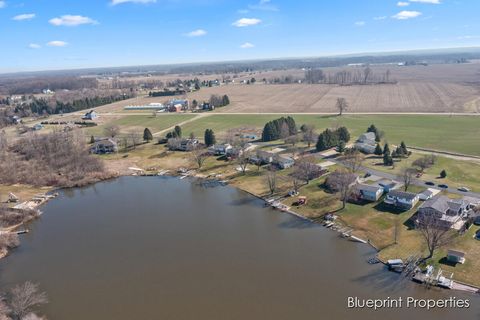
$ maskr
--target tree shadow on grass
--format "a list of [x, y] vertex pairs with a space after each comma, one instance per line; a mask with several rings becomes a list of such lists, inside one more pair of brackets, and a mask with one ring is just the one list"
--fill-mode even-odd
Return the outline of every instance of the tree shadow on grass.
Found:
[[389, 213], [393, 214], [398, 215], [402, 214], [408, 211], [408, 210], [403, 209], [387, 204], [383, 202], [381, 202], [374, 206], [374, 209], [380, 212], [385, 213]]
[[439, 262], [440, 264], [452, 267], [456, 267], [456, 266], [458, 263], [450, 261], [449, 261], [447, 257], [444, 257], [439, 260]]

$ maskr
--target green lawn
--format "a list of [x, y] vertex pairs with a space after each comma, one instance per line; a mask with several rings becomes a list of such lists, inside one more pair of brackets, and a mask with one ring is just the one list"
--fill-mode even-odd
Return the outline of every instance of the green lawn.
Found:
[[126, 132], [135, 130], [144, 132], [143, 131], [144, 128], [149, 128], [152, 133], [158, 132], [173, 126], [184, 121], [187, 121], [197, 116], [193, 114], [170, 114], [160, 115], [156, 117], [149, 114], [144, 115], [135, 115], [127, 116], [114, 120], [102, 125], [88, 129], [88, 134], [98, 135], [102, 135], [105, 127], [111, 125], [116, 125], [120, 127], [122, 132]]
[[[464, 161], [438, 156], [436, 162], [432, 167], [425, 170], [425, 174], [422, 176], [422, 180], [427, 181], [431, 181], [438, 185], [439, 184], [446, 184], [452, 187], [467, 187], [476, 192], [480, 192], [480, 162]], [[399, 174], [403, 168], [412, 167], [412, 163], [417, 159], [424, 155], [418, 154], [413, 154], [413, 155], [396, 163], [394, 168], [381, 165], [382, 159], [374, 157], [368, 157], [364, 164], [368, 167], [392, 174]], [[439, 178], [439, 173], [445, 169], [447, 173], [447, 177], [444, 179]]]
[[[385, 133], [385, 140], [392, 144], [398, 144], [402, 141], [406, 141], [407, 145], [474, 155], [480, 155], [480, 145], [479, 141], [480, 131], [480, 118], [465, 116], [414, 115], [351, 115], [339, 117], [335, 116], [295, 115], [294, 117], [299, 127], [303, 123], [316, 125], [317, 131], [321, 131], [328, 127], [345, 126], [349, 129], [353, 137], [357, 137], [366, 130], [369, 125], [374, 124]], [[211, 115], [185, 125], [183, 129], [184, 132], [193, 132], [198, 136], [202, 136], [205, 129], [211, 128], [218, 134], [226, 131], [231, 128], [250, 127], [261, 129], [267, 122], [282, 115], [223, 115]]]

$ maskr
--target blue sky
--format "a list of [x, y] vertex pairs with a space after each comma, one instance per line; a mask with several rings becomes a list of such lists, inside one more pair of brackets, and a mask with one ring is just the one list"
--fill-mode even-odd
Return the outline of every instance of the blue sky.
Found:
[[0, 72], [112, 66], [156, 64], [329, 55], [349, 53], [474, 46], [480, 46], [480, 0], [330, 0], [326, 1], [256, 0], [84, 0], [0, 0]]

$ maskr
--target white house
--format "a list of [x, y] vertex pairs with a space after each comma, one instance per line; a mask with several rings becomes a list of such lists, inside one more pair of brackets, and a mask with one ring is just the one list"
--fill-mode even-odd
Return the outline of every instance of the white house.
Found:
[[400, 209], [409, 210], [413, 208], [419, 201], [419, 195], [414, 193], [413, 193], [394, 190], [388, 193], [384, 201], [384, 203], [394, 206]]

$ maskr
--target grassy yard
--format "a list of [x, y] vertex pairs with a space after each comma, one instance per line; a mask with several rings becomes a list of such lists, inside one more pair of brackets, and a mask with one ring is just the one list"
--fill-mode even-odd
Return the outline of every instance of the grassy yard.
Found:
[[[144, 115], [134, 115], [118, 118], [99, 126], [87, 129], [88, 134], [95, 135], [103, 135], [105, 126], [115, 125], [120, 127], [122, 133], [132, 131], [143, 132], [144, 128], [149, 128], [152, 133], [164, 130], [184, 121], [187, 121], [196, 117], [194, 114], [168, 114], [156, 116], [156, 117], [150, 114]], [[187, 131], [185, 131], [186, 135]]]
[[[431, 181], [438, 185], [439, 184], [445, 184], [456, 188], [465, 186], [476, 192], [480, 192], [480, 162], [466, 161], [457, 160], [439, 156], [433, 166], [425, 170], [422, 180], [427, 181]], [[411, 167], [413, 162], [424, 155], [418, 154], [413, 154], [408, 158], [396, 162], [394, 168], [383, 166], [382, 159], [378, 157], [372, 156], [368, 156], [364, 164], [367, 167], [392, 174], [399, 174], [403, 168]], [[447, 173], [447, 177], [444, 179], [439, 178], [439, 174], [444, 168]]]

